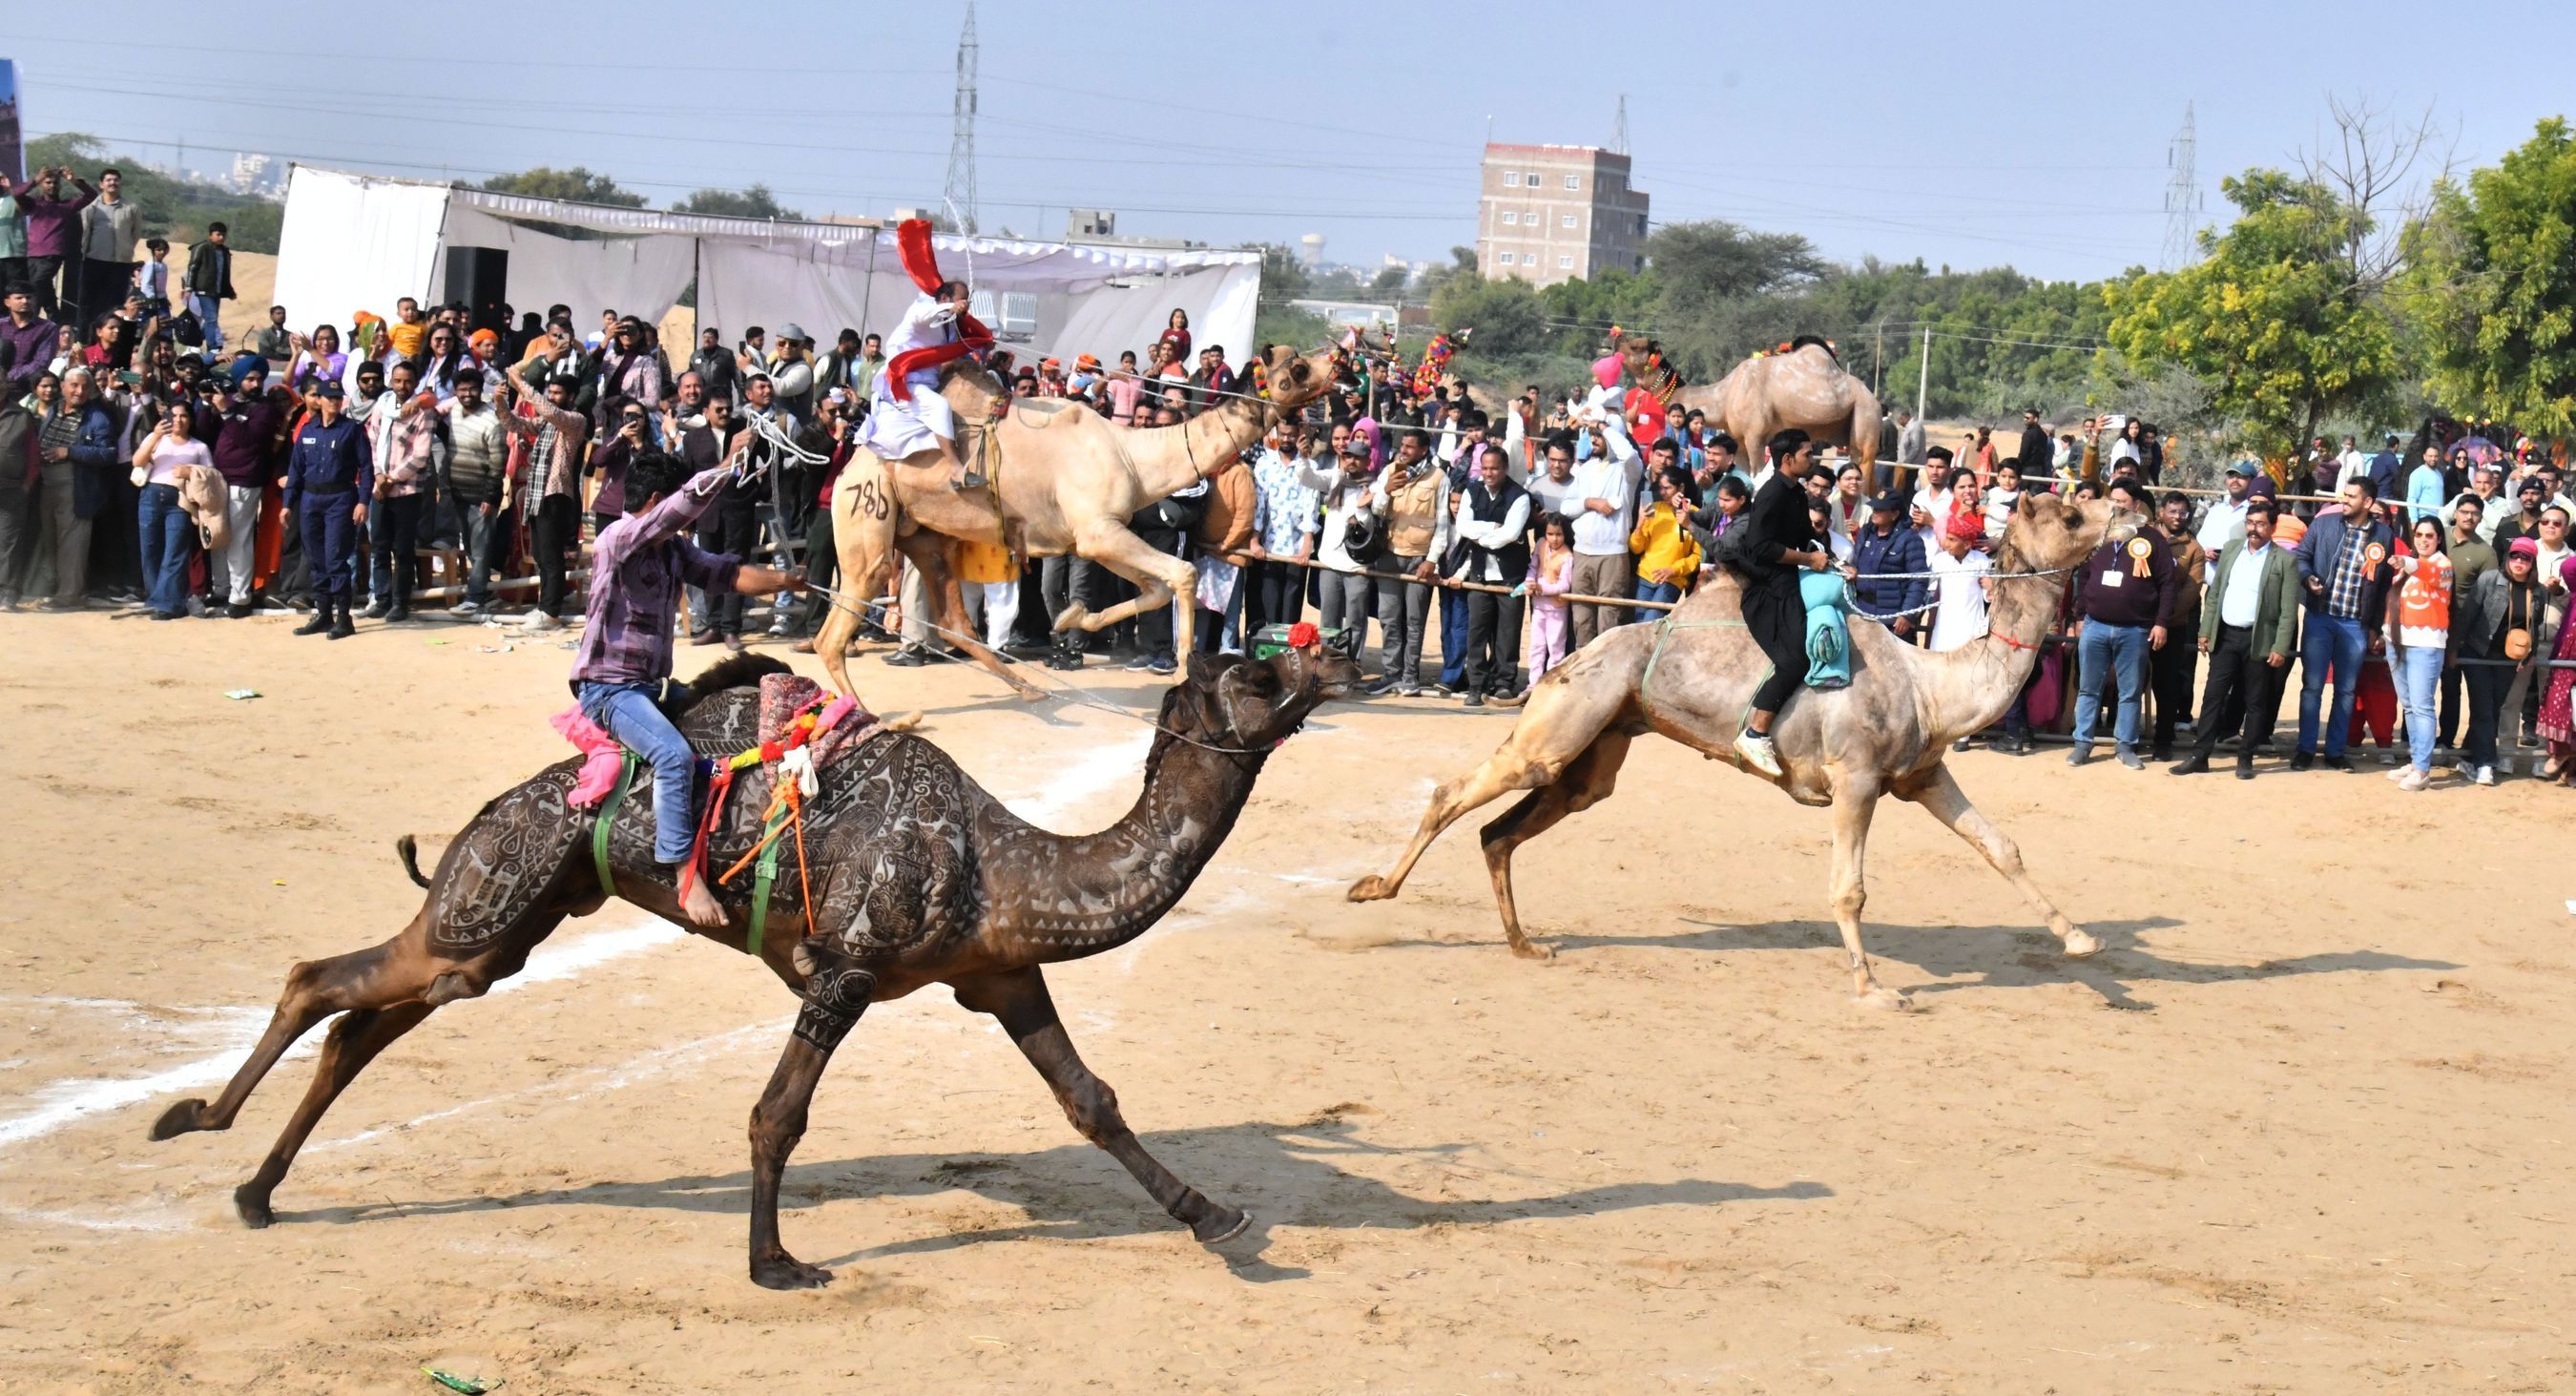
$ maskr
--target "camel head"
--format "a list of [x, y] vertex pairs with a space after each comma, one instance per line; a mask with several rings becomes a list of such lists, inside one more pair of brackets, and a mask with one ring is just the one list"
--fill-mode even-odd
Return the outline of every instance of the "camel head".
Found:
[[[1327, 646], [1288, 648], [1266, 660], [1192, 653], [1184, 680], [1165, 709], [1167, 725], [1209, 745], [1264, 751], [1291, 736], [1318, 705], [1329, 699], [1344, 697], [1358, 686], [1363, 674], [1356, 663]], [[1167, 720], [1178, 714], [1189, 715], [1180, 725]]]
[[1339, 348], [1327, 348], [1310, 355], [1301, 355], [1290, 345], [1271, 345], [1264, 359], [1269, 399], [1273, 406], [1283, 412], [1294, 410], [1324, 395], [1332, 386], [1338, 374]]
[[[2006, 528], [1996, 567], [2002, 571], [2063, 569], [2077, 566], [2105, 542], [2122, 543], [2135, 536], [2146, 520], [2137, 512], [2120, 508], [2107, 499], [2078, 501], [2058, 493], [2024, 492]], [[2009, 562], [2000, 554], [2009, 552]]]

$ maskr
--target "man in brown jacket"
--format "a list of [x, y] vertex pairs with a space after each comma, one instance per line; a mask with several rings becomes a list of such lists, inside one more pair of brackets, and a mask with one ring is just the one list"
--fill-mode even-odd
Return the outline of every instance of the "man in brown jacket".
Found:
[[[1242, 623], [1248, 583], [1246, 576], [1256, 510], [1257, 491], [1252, 468], [1238, 457], [1230, 459], [1209, 481], [1205, 511], [1195, 532], [1198, 616], [1194, 644], [1199, 653], [1246, 652]], [[1222, 596], [1223, 612], [1211, 610], [1205, 602]]]
[[1386, 524], [1386, 554], [1376, 570], [1414, 578], [1403, 582], [1382, 575], [1375, 582], [1377, 618], [1382, 632], [1384, 650], [1381, 679], [1368, 690], [1373, 697], [1389, 692], [1408, 697], [1418, 695], [1421, 656], [1431, 607], [1435, 564], [1446, 552], [1452, 508], [1447, 473], [1429, 455], [1427, 434], [1417, 429], [1398, 438], [1394, 457], [1371, 489], [1370, 507]]

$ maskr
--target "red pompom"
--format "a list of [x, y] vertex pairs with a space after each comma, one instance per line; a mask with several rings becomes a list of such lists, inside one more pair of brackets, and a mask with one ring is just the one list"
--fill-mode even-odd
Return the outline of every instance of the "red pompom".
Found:
[[1297, 649], [1305, 649], [1315, 647], [1320, 642], [1320, 633], [1315, 623], [1300, 621], [1291, 626], [1288, 635], [1289, 647]]

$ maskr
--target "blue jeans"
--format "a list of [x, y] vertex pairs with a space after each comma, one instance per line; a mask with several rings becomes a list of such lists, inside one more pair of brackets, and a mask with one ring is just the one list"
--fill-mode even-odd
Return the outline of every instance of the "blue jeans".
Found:
[[1442, 652], [1441, 681], [1454, 689], [1462, 687], [1465, 681], [1469, 625], [1467, 592], [1442, 588], [1439, 592], [1440, 633]]
[[[1657, 584], [1640, 579], [1635, 586], [1634, 599], [1644, 602], [1678, 603], [1682, 596], [1679, 586], [1671, 583]], [[1642, 609], [1631, 610], [1632, 623], [1643, 624], [1660, 620], [1666, 612]]]
[[220, 321], [220, 298], [191, 292], [186, 295], [187, 306], [202, 322], [207, 350], [211, 353], [220, 351], [224, 344]]
[[697, 760], [694, 750], [655, 701], [654, 685], [579, 682], [576, 694], [582, 713], [650, 765], [654, 774], [655, 860], [667, 866], [686, 862], [694, 842], [693, 800]]
[[2310, 756], [2318, 752], [2320, 704], [2331, 668], [2335, 691], [2324, 737], [2323, 753], [2331, 759], [2344, 756], [2367, 639], [2359, 619], [2332, 617], [2311, 609], [2301, 641], [2302, 690], [2300, 695], [2298, 752]]
[[2149, 648], [2149, 627], [2110, 625], [2088, 619], [2083, 622], [2079, 639], [2079, 681], [2072, 739], [2079, 750], [2093, 745], [2098, 721], [2102, 683], [2107, 666], [2113, 666], [2119, 688], [2114, 740], [2122, 750], [2133, 748], [2138, 741], [2144, 672]]
[[187, 564], [195, 534], [194, 525], [180, 505], [180, 492], [175, 485], [154, 484], [145, 486], [140, 493], [137, 512], [142, 576], [147, 590], [146, 603], [150, 609], [164, 614], [185, 613]]
[[2409, 647], [2402, 651], [2403, 666], [2397, 675], [2405, 707], [2405, 726], [2412, 764], [2418, 772], [2429, 773], [2437, 740], [2439, 689], [2446, 655], [2441, 648]]

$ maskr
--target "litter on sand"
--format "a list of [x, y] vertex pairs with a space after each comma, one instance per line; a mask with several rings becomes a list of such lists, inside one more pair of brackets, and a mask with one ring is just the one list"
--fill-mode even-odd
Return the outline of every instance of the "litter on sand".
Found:
[[505, 654], [513, 652], [514, 647], [511, 642], [505, 641], [498, 645], [475, 645], [476, 652]]
[[485, 1379], [478, 1377], [462, 1376], [426, 1366], [420, 1369], [435, 1382], [452, 1391], [463, 1393], [467, 1396], [479, 1396], [499, 1389], [506, 1383], [501, 1379]]
[[246, 701], [256, 699], [263, 696], [258, 690], [250, 688], [238, 688], [225, 691], [223, 695], [228, 699], [238, 701]]

